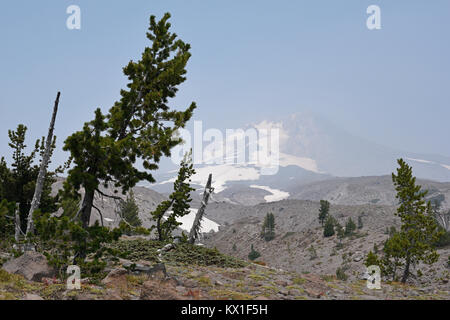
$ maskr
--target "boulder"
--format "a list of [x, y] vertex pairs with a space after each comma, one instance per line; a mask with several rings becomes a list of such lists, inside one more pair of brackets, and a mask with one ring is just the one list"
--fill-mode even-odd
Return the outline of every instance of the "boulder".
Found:
[[366, 271], [361, 273], [359, 278], [361, 279], [359, 280], [368, 280], [370, 277], [369, 273]]
[[51, 267], [49, 265], [45, 256], [39, 253], [31, 251], [27, 251], [21, 256], [15, 259], [13, 259], [5, 263], [2, 268], [9, 273], [22, 275], [24, 277], [28, 280], [32, 281], [36, 281], [40, 282], [44, 278], [52, 278], [56, 276], [55, 270]]
[[112, 286], [118, 286], [118, 285], [127, 287], [127, 281], [126, 276], [129, 272], [125, 269], [121, 268], [111, 270], [108, 275], [101, 281], [102, 283], [103, 284], [109, 287]]

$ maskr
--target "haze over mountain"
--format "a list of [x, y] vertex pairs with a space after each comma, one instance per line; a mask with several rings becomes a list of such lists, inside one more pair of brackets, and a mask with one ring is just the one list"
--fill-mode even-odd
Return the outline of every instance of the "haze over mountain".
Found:
[[[414, 173], [418, 178], [440, 182], [450, 181], [450, 158], [442, 156], [412, 153], [394, 149], [368, 141], [353, 135], [345, 130], [334, 125], [326, 118], [309, 113], [297, 113], [278, 120], [270, 121], [266, 120], [259, 123], [247, 126], [244, 130], [253, 129], [279, 129], [279, 168], [276, 174], [268, 175], [263, 171], [268, 169], [255, 161], [251, 161], [254, 148], [243, 135], [246, 151], [246, 162], [196, 165], [197, 173], [191, 181], [201, 190], [207, 179], [208, 173], [213, 173], [213, 185], [216, 190], [216, 194], [231, 202], [249, 204], [276, 201], [291, 197], [302, 185], [331, 179], [335, 177], [352, 177], [389, 175], [396, 170], [398, 158], [404, 158], [413, 168]], [[176, 171], [156, 175], [158, 183], [151, 186], [154, 190], [165, 193], [170, 192]], [[219, 142], [214, 141], [210, 143], [204, 143], [204, 159], [214, 162], [214, 154], [211, 150], [217, 149]], [[238, 159], [239, 154], [235, 151], [225, 153], [225, 159], [230, 158]], [[259, 134], [257, 144], [258, 148], [265, 147], [263, 137]]]

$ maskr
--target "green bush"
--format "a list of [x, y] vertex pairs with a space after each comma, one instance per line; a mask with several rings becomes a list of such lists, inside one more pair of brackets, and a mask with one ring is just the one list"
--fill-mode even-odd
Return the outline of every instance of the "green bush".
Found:
[[439, 238], [435, 244], [436, 247], [440, 248], [448, 246], [450, 246], [450, 231], [445, 231], [441, 226], [440, 229], [443, 233]]
[[[196, 265], [199, 266], [215, 266], [225, 268], [238, 268], [246, 265], [243, 261], [236, 258], [224, 255], [217, 250], [187, 243], [178, 243], [174, 249], [163, 254], [163, 262], [177, 265], [188, 266]], [[140, 260], [145, 260], [152, 263], [160, 263], [158, 250], [170, 242], [162, 242], [155, 240], [135, 239], [137, 240], [119, 240], [106, 245], [110, 250], [104, 254], [108, 257], [118, 257], [136, 262]]]
[[36, 234], [28, 239], [36, 245], [36, 249], [47, 257], [49, 264], [53, 266], [58, 271], [60, 278], [64, 279], [66, 276], [66, 270], [69, 265], [75, 264], [80, 266], [83, 276], [92, 277], [94, 273], [100, 272], [105, 265], [100, 259], [107, 249], [104, 244], [117, 240], [121, 235], [120, 229], [115, 229], [111, 231], [108, 228], [100, 226], [97, 220], [96, 224], [85, 229], [81, 225], [79, 221], [72, 221], [67, 217], [51, 217], [50, 214], [41, 214], [38, 209], [34, 215]]
[[353, 220], [352, 220], [350, 216], [345, 226], [345, 235], [348, 236], [353, 235], [356, 229], [356, 225]]
[[14, 217], [14, 212], [15, 208], [14, 203], [9, 203], [5, 200], [0, 201], [0, 238], [2, 244], [5, 244], [14, 238], [14, 233], [15, 227], [14, 220], [9, 217]]
[[334, 227], [334, 219], [331, 218], [331, 216], [329, 216], [326, 221], [324, 226], [324, 230], [323, 233], [324, 237], [330, 237], [334, 235], [335, 234]]
[[365, 262], [365, 266], [368, 267], [374, 265], [380, 265], [380, 262], [377, 255], [371, 251], [370, 251], [367, 256]]
[[317, 258], [318, 256], [316, 251], [314, 247], [311, 245], [312, 246], [308, 248], [308, 250], [310, 254], [310, 260], [313, 260]]
[[255, 250], [253, 244], [251, 246], [251, 250], [248, 256], [248, 259], [252, 261], [253, 261], [260, 257], [262, 255], [257, 251]]
[[273, 214], [274, 213], [268, 213], [265, 218], [264, 221], [261, 234], [262, 238], [266, 241], [270, 241], [274, 239], [275, 237], [275, 218]]
[[338, 280], [345, 281], [349, 278], [348, 277], [345, 272], [346, 270], [346, 268], [344, 267], [339, 267], [336, 271], [336, 276]]

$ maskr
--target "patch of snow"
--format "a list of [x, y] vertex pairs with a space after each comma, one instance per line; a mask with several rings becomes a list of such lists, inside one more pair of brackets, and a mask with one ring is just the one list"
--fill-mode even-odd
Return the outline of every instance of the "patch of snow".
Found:
[[287, 192], [282, 191], [277, 189], [273, 189], [269, 187], [265, 186], [252, 185], [249, 187], [254, 188], [261, 189], [269, 192], [273, 194], [272, 195], [268, 195], [263, 198], [267, 201], [265, 202], [273, 202], [280, 201], [289, 197], [290, 194]]
[[196, 169], [196, 174], [192, 178], [192, 183], [201, 185], [205, 185], [207, 181], [209, 174], [212, 173], [213, 177], [213, 181], [212, 185], [216, 191], [213, 192], [218, 193], [223, 191], [226, 189], [225, 185], [230, 181], [237, 181], [258, 180], [260, 176], [260, 172], [256, 168], [252, 167], [248, 167], [237, 165], [224, 164], [222, 165], [214, 165]]
[[[178, 222], [182, 223], [179, 227], [183, 230], [189, 232], [191, 230], [195, 217], [197, 213], [198, 209], [191, 208], [190, 210], [191, 212], [187, 215], [183, 217], [177, 219]], [[203, 217], [201, 224], [200, 232], [203, 233], [207, 233], [211, 231], [217, 232], [219, 231], [219, 227], [220, 225], [213, 221], [205, 217]]]

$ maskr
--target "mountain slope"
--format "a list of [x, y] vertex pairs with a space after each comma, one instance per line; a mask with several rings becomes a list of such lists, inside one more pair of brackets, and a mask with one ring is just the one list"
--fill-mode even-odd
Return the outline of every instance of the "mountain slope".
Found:
[[[311, 183], [304, 185], [303, 184], [289, 189], [290, 194], [290, 198], [295, 199], [319, 201], [320, 200], [329, 200], [332, 204], [355, 205], [371, 204], [386, 205], [396, 205], [397, 201], [395, 197], [396, 193], [393, 185], [391, 176], [376, 176], [372, 177], [342, 178], [336, 178], [324, 181]], [[428, 180], [418, 179], [417, 183], [423, 187], [421, 188], [428, 191], [428, 199], [433, 199], [438, 196], [444, 199], [442, 204], [443, 208], [450, 208], [450, 183], [441, 183]]]
[[[355, 136], [336, 126], [326, 119], [309, 113], [299, 113], [274, 121], [267, 121], [247, 126], [245, 130], [257, 129], [260, 133], [256, 142], [252, 145], [242, 134], [237, 140], [245, 144], [246, 162], [236, 163], [242, 151], [231, 150], [225, 155], [225, 159], [234, 159], [235, 163], [202, 164], [196, 166], [197, 173], [191, 181], [201, 192], [210, 172], [213, 174], [213, 186], [217, 195], [229, 202], [251, 205], [261, 202], [280, 200], [284, 198], [317, 199], [317, 197], [303, 197], [304, 192], [300, 190], [302, 185], [328, 180], [334, 177], [351, 177], [388, 175], [396, 170], [398, 158], [403, 158], [413, 166], [414, 174], [419, 178], [441, 182], [450, 181], [450, 158], [437, 155], [427, 155], [405, 152], [379, 145]], [[268, 174], [268, 168], [255, 161], [250, 161], [256, 153], [255, 148], [267, 148], [265, 141], [271, 129], [279, 129], [279, 165], [277, 170]], [[160, 192], [170, 192], [176, 171], [171, 172], [156, 176], [158, 183], [150, 187]], [[221, 141], [205, 144], [204, 160], [213, 163], [217, 158], [212, 150], [224, 150]], [[357, 203], [365, 203], [378, 199], [381, 203], [392, 204], [389, 194], [381, 194], [370, 199], [366, 195]]]

